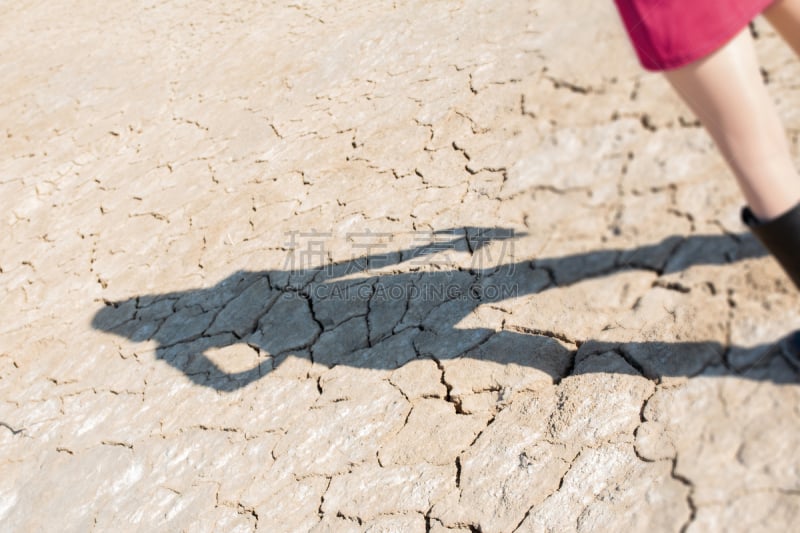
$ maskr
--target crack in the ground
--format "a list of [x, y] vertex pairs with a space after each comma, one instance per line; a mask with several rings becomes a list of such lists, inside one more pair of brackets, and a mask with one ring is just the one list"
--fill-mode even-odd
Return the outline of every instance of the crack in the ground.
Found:
[[437, 366], [441, 373], [440, 378], [440, 383], [446, 387], [446, 393], [444, 399], [447, 402], [453, 405], [456, 414], [465, 414], [460, 400], [452, 397], [453, 386], [446, 380], [445, 373], [445, 369], [443, 363], [438, 358], [432, 357], [431, 358]]
[[522, 518], [511, 531], [513, 533], [517, 533], [533, 511], [540, 505], [547, 501], [550, 498], [559, 493], [563, 486], [564, 482], [572, 467], [583, 452], [583, 450], [590, 447], [585, 447], [577, 452], [575, 456], [570, 461], [563, 458], [559, 458], [557, 459], [567, 464], [567, 468], [560, 478], [558, 487], [544, 498], [541, 502], [530, 507], [526, 512]]
[[6, 422], [0, 421], [0, 427], [4, 427], [8, 430], [15, 436], [19, 434], [23, 434], [26, 430], [25, 426], [18, 429], [17, 429], [13, 427], [7, 423]]
[[681, 475], [676, 472], [678, 459], [678, 456], [677, 452], [675, 456], [672, 460], [672, 467], [670, 472], [671, 478], [685, 486], [688, 490], [686, 501], [690, 511], [690, 515], [686, 522], [680, 528], [680, 533], [685, 533], [697, 517], [697, 507], [693, 498], [695, 488], [691, 480]]
[[542, 336], [558, 340], [579, 349], [585, 341], [573, 338], [565, 333], [551, 330], [536, 328], [512, 324], [508, 324], [504, 329], [533, 336]]

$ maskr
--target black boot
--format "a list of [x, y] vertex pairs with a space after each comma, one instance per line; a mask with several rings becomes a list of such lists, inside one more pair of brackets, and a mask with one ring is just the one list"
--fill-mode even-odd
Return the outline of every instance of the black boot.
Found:
[[756, 218], [747, 206], [742, 209], [742, 220], [776, 259], [795, 284], [800, 290], [800, 203], [789, 211], [777, 218], [763, 223]]

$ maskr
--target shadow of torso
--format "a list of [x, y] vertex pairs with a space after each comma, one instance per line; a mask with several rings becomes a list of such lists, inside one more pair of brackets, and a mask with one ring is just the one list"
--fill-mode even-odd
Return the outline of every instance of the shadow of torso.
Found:
[[[536, 367], [557, 381], [569, 373], [578, 358], [613, 350], [624, 357], [637, 371], [654, 380], [665, 375], [691, 375], [722, 359], [727, 348], [718, 342], [614, 342], [580, 339], [566, 342], [536, 328], [535, 324], [525, 331], [483, 326], [478, 319], [462, 323], [480, 307], [569, 285], [582, 280], [632, 269], [652, 270], [660, 274], [698, 264], [721, 264], [765, 254], [752, 242], [742, 245], [736, 238], [713, 236], [671, 237], [651, 245], [625, 250], [604, 250], [562, 257], [513, 262], [480, 269], [400, 269], [411, 260], [433, 252], [424, 246], [395, 253], [393, 270], [377, 272], [369, 267], [379, 263], [386, 268], [387, 255], [364, 257], [312, 269], [292, 270], [238, 271], [210, 288], [142, 296], [110, 303], [96, 313], [92, 323], [96, 329], [111, 332], [136, 342], [155, 341], [157, 358], [180, 370], [195, 383], [223, 391], [237, 390], [261, 377], [290, 357], [305, 357], [326, 366], [345, 365], [365, 368], [396, 369], [414, 359], [429, 358], [439, 362], [461, 356]], [[208, 356], [209, 351], [239, 344], [252, 348], [258, 360], [244, 370], [228, 371]], [[497, 228], [467, 228], [465, 238], [480, 234], [481, 238], [469, 246], [475, 253], [486, 243], [510, 237], [508, 231]], [[762, 354], [760, 358], [775, 356], [774, 345], [751, 348]]]

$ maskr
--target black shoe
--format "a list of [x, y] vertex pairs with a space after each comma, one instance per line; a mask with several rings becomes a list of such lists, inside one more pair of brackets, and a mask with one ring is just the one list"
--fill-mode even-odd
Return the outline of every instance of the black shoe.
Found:
[[775, 219], [763, 223], [757, 219], [748, 207], [744, 207], [741, 214], [742, 220], [750, 229], [766, 248], [776, 259], [792, 280], [797, 288], [800, 289], [800, 204]]

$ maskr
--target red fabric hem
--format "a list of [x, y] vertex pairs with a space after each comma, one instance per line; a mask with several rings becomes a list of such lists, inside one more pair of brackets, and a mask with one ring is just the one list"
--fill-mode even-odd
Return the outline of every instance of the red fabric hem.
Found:
[[[658, 34], [659, 22], [676, 25], [677, 21], [661, 21], [649, 19], [640, 9], [638, 0], [615, 0], [640, 64], [647, 71], [655, 72], [676, 69], [706, 57], [721, 48], [738, 34], [757, 16], [775, 0], [754, 0], [736, 5], [737, 11], [724, 27], [710, 37], [702, 34], [703, 28], [686, 28], [687, 33], [684, 42], [677, 42], [678, 45], [690, 44], [692, 39], [699, 42], [691, 51], [679, 50], [668, 50], [677, 43], [668, 41], [656, 42], [659, 37], [663, 38], [664, 33]], [[730, 10], [720, 16], [731, 16]], [[641, 8], [646, 11], [646, 3]], [[689, 4], [685, 9], [692, 9]], [[701, 42], [697, 37], [704, 37]]]

